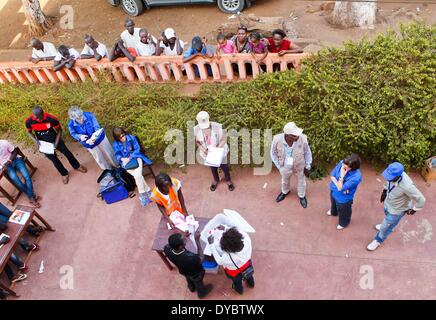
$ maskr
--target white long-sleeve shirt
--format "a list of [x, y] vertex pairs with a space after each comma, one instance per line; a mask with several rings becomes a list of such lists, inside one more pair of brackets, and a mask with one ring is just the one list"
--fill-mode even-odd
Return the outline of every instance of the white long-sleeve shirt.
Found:
[[[223, 266], [223, 268], [231, 270], [236, 270], [241, 267], [248, 262], [251, 258], [252, 253], [252, 249], [251, 240], [247, 233], [242, 231], [238, 230], [243, 236], [243, 240], [244, 245], [243, 249], [239, 252], [231, 253], [231, 257], [235, 263], [234, 264], [230, 258], [229, 253], [223, 251], [223, 255], [219, 254], [215, 246], [208, 244], [215, 260], [218, 264]], [[236, 268], [235, 264], [238, 266]]]

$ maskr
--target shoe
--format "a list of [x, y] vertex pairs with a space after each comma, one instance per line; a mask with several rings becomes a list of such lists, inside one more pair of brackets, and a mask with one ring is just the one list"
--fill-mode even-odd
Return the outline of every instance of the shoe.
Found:
[[234, 183], [230, 183], [229, 185], [228, 183], [228, 189], [229, 191], [233, 191], [235, 188], [233, 184]]
[[152, 202], [152, 200], [150, 198], [148, 193], [141, 193], [143, 194], [139, 194], [139, 199], [142, 206], [146, 206]]
[[11, 281], [11, 283], [14, 283], [25, 280], [26, 278], [27, 280], [27, 274], [23, 273], [18, 273], [17, 276], [14, 277]]
[[255, 286], [255, 284], [254, 277], [252, 281], [247, 281], [247, 286], [250, 288], [254, 288]]
[[35, 196], [34, 198], [30, 200], [30, 203], [36, 208], [40, 208], [41, 206], [42, 205], [38, 202], [38, 198], [40, 198]]
[[378, 231], [380, 231], [381, 227], [381, 224], [378, 224], [373, 227]]
[[188, 284], [187, 286], [190, 292], [195, 292], [196, 290], [195, 286]]
[[243, 289], [241, 290], [240, 288], [239, 290], [237, 289], [236, 288], [233, 283], [232, 284], [231, 288], [236, 292], [241, 295], [243, 294]]
[[372, 251], [374, 251], [382, 244], [376, 240], [374, 240], [367, 246], [367, 250]]
[[200, 294], [199, 292], [198, 294], [198, 298], [202, 299], [203, 298], [207, 296], [212, 290], [213, 289], [213, 285], [211, 284], [209, 284], [205, 286], [205, 291]]
[[340, 230], [344, 229], [344, 227], [338, 224], [336, 228], [338, 229], [336, 230]]
[[299, 198], [301, 206], [304, 208], [307, 208], [307, 198], [305, 197], [301, 198]]
[[38, 244], [34, 243], [32, 243], [32, 248], [31, 246], [30, 252], [34, 251], [38, 251], [40, 250], [40, 246]]
[[289, 192], [285, 194], [283, 193], [281, 193], [277, 196], [276, 201], [276, 202], [280, 202], [284, 200], [285, 198], [289, 193]]
[[24, 262], [23, 266], [19, 267], [18, 270], [25, 273], [26, 272], [28, 271], [28, 268], [26, 264]]
[[331, 216], [332, 216], [331, 211], [332, 210], [328, 210], [326, 213], [326, 215]]
[[77, 169], [76, 170], [83, 173], [87, 173], [88, 169], [87, 171], [87, 168], [82, 165]]
[[210, 191], [214, 192], [217, 188], [218, 182], [213, 182], [215, 183], [212, 183], [210, 187]]
[[62, 180], [64, 184], [68, 184], [69, 180], [69, 175], [65, 175], [67, 176], [62, 176]]

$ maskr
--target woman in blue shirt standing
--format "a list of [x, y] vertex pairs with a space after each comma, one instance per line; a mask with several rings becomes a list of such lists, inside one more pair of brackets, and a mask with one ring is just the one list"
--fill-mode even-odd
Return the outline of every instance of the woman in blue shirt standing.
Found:
[[110, 170], [118, 167], [118, 163], [115, 157], [111, 144], [106, 136], [104, 131], [100, 126], [94, 114], [90, 112], [84, 112], [79, 106], [72, 106], [69, 110], [69, 115], [70, 119], [68, 126], [70, 134], [76, 141], [80, 141], [81, 143], [92, 155], [101, 169], [103, 170], [107, 169]]
[[339, 223], [337, 226], [337, 230], [341, 230], [348, 226], [351, 220], [353, 199], [358, 186], [362, 180], [360, 169], [361, 160], [357, 154], [351, 154], [337, 164], [330, 174], [331, 180], [330, 186], [331, 194], [331, 209], [327, 211], [327, 215], [334, 216], [339, 216]]
[[149, 165], [153, 162], [141, 152], [141, 148], [136, 137], [126, 133], [122, 128], [113, 128], [113, 135], [114, 139], [113, 146], [116, 158], [121, 165], [128, 173], [134, 177], [138, 190], [140, 202], [144, 206], [152, 202], [150, 198], [151, 194], [151, 189], [147, 184], [142, 173], [143, 165]]

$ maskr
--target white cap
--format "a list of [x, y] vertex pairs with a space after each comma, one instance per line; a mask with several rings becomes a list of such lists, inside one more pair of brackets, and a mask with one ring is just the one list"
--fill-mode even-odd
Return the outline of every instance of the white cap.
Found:
[[175, 37], [176, 37], [176, 35], [174, 29], [170, 28], [166, 28], [168, 29], [165, 29], [164, 34], [167, 39], [169, 39]]
[[210, 124], [209, 119], [209, 115], [206, 111], [202, 111], [197, 114], [196, 118], [200, 128], [202, 129], [206, 129], [209, 128]]
[[283, 131], [284, 131], [285, 134], [299, 136], [303, 133], [303, 129], [299, 128], [294, 122], [290, 122], [286, 124]]

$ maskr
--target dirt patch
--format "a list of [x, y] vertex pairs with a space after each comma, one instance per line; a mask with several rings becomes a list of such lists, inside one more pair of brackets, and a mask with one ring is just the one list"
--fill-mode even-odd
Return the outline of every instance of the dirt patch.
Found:
[[[332, 27], [325, 20], [326, 11], [319, 8], [324, 1], [300, 1], [278, 0], [256, 0], [251, 8], [247, 9], [244, 13], [265, 17], [276, 17], [280, 16], [292, 21], [292, 26], [295, 30], [295, 36], [318, 40], [321, 45], [337, 45], [346, 40], [355, 40], [365, 37], [373, 37], [379, 32], [385, 31], [390, 25], [394, 27], [401, 21], [407, 22], [418, 18], [429, 24], [434, 24], [436, 20], [436, 4], [424, 5], [418, 2], [410, 4], [395, 4], [379, 3], [380, 13], [386, 17], [385, 22], [377, 25], [374, 30], [351, 29], [343, 30]], [[45, 41], [51, 41], [57, 45], [64, 44], [70, 45], [78, 49], [83, 48], [83, 37], [85, 33], [90, 33], [98, 40], [109, 46], [116, 41], [123, 29], [123, 24], [126, 14], [119, 8], [110, 6], [105, 0], [84, 1], [80, 0], [40, 0], [44, 11], [49, 16], [54, 17], [56, 23], [54, 28], [41, 38]], [[220, 25], [230, 22], [229, 15], [223, 13], [214, 5], [194, 5], [153, 8], [135, 19], [137, 27], [146, 27], [152, 34], [157, 35], [167, 27], [173, 27], [183, 41], [188, 42], [195, 35], [199, 34], [208, 38], [212, 41]], [[0, 5], [0, 50], [0, 61], [25, 60], [30, 55], [29, 38], [20, 0], [1, 0]], [[64, 14], [60, 14], [60, 7], [70, 5], [74, 11], [74, 30], [65, 30], [60, 27], [59, 21]], [[403, 7], [402, 14], [392, 15]]]

